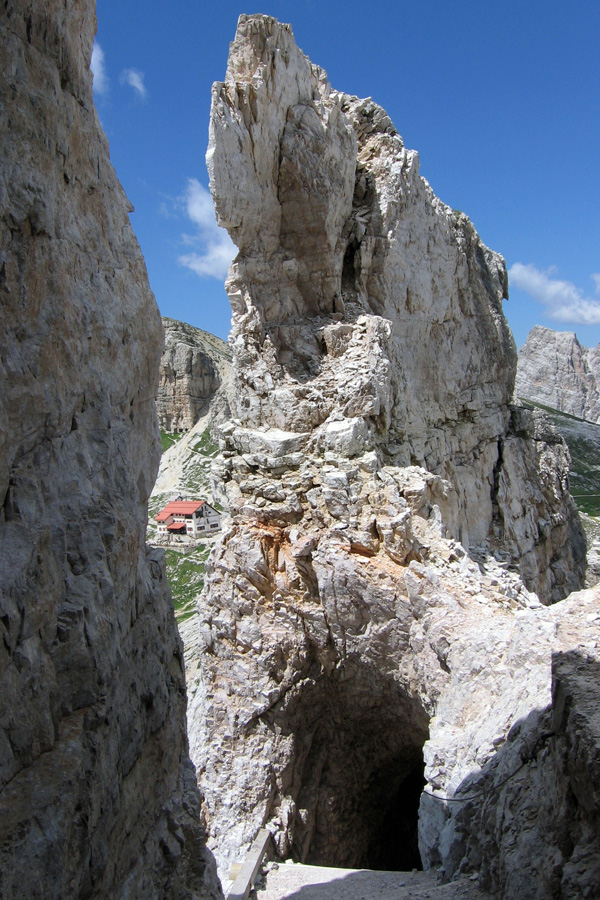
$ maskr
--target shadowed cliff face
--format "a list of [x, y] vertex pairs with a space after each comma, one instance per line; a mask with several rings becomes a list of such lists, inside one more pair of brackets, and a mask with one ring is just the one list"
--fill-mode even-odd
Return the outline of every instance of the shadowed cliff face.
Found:
[[192, 756], [201, 761], [211, 843], [224, 869], [269, 821], [280, 856], [337, 865], [414, 865], [383, 846], [382, 831], [396, 834], [396, 844], [416, 845], [415, 797], [425, 780], [437, 803], [420, 809], [419, 844], [424, 863], [443, 865], [448, 875], [471, 863], [460, 822], [445, 813], [445, 797], [493, 757], [517, 718], [549, 702], [551, 653], [559, 639], [566, 650], [585, 639], [586, 616], [551, 603], [582, 583], [584, 549], [580, 527], [567, 487], [568, 455], [558, 436], [534, 413], [510, 404], [517, 355], [500, 306], [507, 290], [504, 261], [482, 244], [469, 220], [444, 206], [419, 174], [417, 153], [407, 150], [385, 112], [373, 102], [337, 93], [295, 45], [290, 28], [264, 16], [241, 16], [224, 81], [213, 86], [208, 162], [216, 211], [240, 250], [226, 281], [233, 312], [233, 420], [219, 426], [222, 455], [216, 468], [233, 519], [209, 559], [199, 610], [203, 670], [189, 707]]
[[185, 690], [180, 646], [161, 557], [144, 546], [148, 499], [158, 466], [159, 448], [154, 400], [162, 341], [161, 321], [148, 284], [144, 262], [128, 221], [129, 204], [110, 165], [108, 147], [94, 111], [89, 63], [96, 23], [93, 2], [40, 4], [25, 1], [2, 3], [1, 48], [0, 194], [3, 212], [0, 224], [0, 661], [0, 893], [5, 898], [184, 897], [213, 895], [205, 868], [202, 830], [196, 820], [199, 803], [185, 735]]
[[[600, 833], [598, 827], [600, 803], [600, 730], [597, 712], [600, 671], [597, 649], [588, 647], [552, 654], [552, 697], [516, 721], [506, 742], [476, 776], [459, 786], [457, 795], [467, 798], [445, 810], [440, 802], [425, 796], [425, 805], [437, 806], [438, 815], [454, 821], [458, 836], [449, 854], [457, 858], [461, 852], [482, 867], [481, 883], [498, 897], [514, 898], [582, 900], [597, 895], [600, 882]], [[579, 602], [589, 610], [590, 594], [579, 594]]]

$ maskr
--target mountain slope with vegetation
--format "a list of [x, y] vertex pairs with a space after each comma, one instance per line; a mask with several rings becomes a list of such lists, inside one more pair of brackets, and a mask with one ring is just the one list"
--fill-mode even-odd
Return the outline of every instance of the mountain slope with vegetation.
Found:
[[571, 456], [571, 464], [569, 477], [571, 494], [576, 501], [580, 513], [595, 517], [600, 516], [600, 425], [590, 422], [539, 404], [532, 404], [545, 412], [568, 445]]
[[[210, 434], [209, 415], [205, 415], [189, 432], [182, 434], [161, 433], [163, 452], [158, 476], [149, 504], [148, 541], [155, 542], [157, 534], [154, 517], [169, 500], [176, 496], [207, 500], [210, 504], [214, 505], [210, 483], [210, 467], [218, 449]], [[195, 610], [195, 599], [203, 588], [205, 564], [216, 535], [211, 535], [201, 542], [190, 545], [173, 545], [166, 548], [166, 567], [177, 618], [181, 621], [192, 616]]]
[[570, 491], [577, 505], [586, 535], [588, 550], [587, 559], [588, 563], [587, 584], [592, 586], [600, 581], [600, 425], [589, 422], [540, 404], [532, 404], [544, 411], [568, 445], [571, 457], [569, 476], [569, 485]]

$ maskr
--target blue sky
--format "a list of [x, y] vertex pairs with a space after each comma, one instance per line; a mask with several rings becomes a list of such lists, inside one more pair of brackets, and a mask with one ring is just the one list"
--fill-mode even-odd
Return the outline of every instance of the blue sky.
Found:
[[326, 69], [333, 88], [362, 96], [370, 96], [387, 110], [408, 147], [419, 150], [422, 174], [445, 203], [468, 214], [485, 243], [505, 256], [510, 273], [510, 297], [504, 309], [519, 346], [535, 323], [559, 330], [574, 330], [587, 347], [600, 343], [600, 3], [596, 0], [507, 0], [503, 2], [422, 0], [418, 2], [283, 0], [262, 3], [258, 9], [227, 0], [212, 2], [97, 0], [98, 31], [93, 62], [95, 96], [100, 118], [109, 140], [114, 167], [135, 209], [131, 219], [147, 263], [149, 277], [161, 312], [227, 338], [231, 313], [223, 286], [228, 251], [226, 235], [212, 225], [205, 164], [211, 83], [224, 77], [229, 46], [240, 13], [264, 12], [291, 24], [298, 44], [311, 60]]

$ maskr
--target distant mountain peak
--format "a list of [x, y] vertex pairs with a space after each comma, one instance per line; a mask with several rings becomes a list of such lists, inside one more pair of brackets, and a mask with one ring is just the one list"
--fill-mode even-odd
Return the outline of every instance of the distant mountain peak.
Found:
[[555, 331], [536, 324], [530, 332], [525, 343], [519, 350], [515, 392], [519, 398], [529, 400], [594, 423], [600, 422], [600, 356], [598, 348], [587, 349], [579, 341], [575, 333], [570, 331]]
[[160, 375], [156, 401], [160, 428], [171, 433], [189, 431], [201, 417], [205, 415], [218, 389], [228, 376], [230, 368], [231, 352], [227, 343], [214, 335], [183, 322], [169, 318], [163, 318], [165, 341], [160, 367]]

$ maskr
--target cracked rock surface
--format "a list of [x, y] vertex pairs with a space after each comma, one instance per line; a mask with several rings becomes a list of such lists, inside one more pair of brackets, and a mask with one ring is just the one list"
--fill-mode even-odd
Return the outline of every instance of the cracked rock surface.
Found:
[[[271, 474], [276, 462], [297, 453], [348, 459], [375, 451], [379, 465], [424, 467], [453, 486], [443, 515], [446, 532], [468, 548], [488, 542], [509, 553], [528, 584], [546, 602], [559, 599], [582, 584], [583, 544], [577, 515], [566, 489], [568, 459], [562, 443], [521, 408], [511, 406], [516, 362], [514, 342], [501, 309], [508, 281], [503, 258], [483, 245], [469, 219], [443, 205], [419, 173], [418, 153], [407, 149], [385, 112], [371, 100], [359, 100], [331, 89], [324, 71], [311, 63], [296, 46], [290, 28], [265, 17], [242, 17], [231, 50], [225, 82], [214, 84], [207, 160], [217, 215], [240, 249], [226, 282], [233, 313], [231, 341], [234, 353], [232, 460], [222, 470], [233, 507], [264, 508], [263, 518], [281, 517], [300, 492], [292, 488], [281, 501], [261, 496], [262, 468], [244, 471], [242, 462], [267, 457]], [[240, 495], [257, 499], [248, 505]]]
[[520, 398], [530, 400], [577, 417], [596, 423], [600, 422], [600, 355], [598, 347], [588, 349], [580, 344], [574, 332], [558, 332], [536, 324], [519, 352], [515, 392]]
[[[581, 527], [567, 488], [568, 456], [565, 445], [543, 417], [511, 402], [517, 354], [500, 306], [508, 283], [503, 259], [483, 245], [469, 220], [437, 200], [386, 113], [376, 103], [337, 92], [296, 46], [290, 27], [266, 16], [241, 16], [224, 80], [213, 87], [208, 163], [216, 212], [240, 250], [226, 281], [233, 312], [232, 420], [219, 426], [221, 453], [214, 473], [232, 517], [207, 565], [205, 589], [199, 603], [200, 665], [189, 699], [190, 742], [205, 795], [209, 840], [225, 876], [265, 822], [272, 831], [278, 855], [318, 865], [411, 869], [421, 861], [445, 876], [477, 870], [494, 890], [528, 868], [527, 840], [512, 856], [493, 827], [502, 797], [502, 776], [482, 827], [482, 805], [449, 802], [466, 785], [475, 796], [493, 767], [521, 748], [518, 722], [552, 705], [552, 655], [599, 647], [587, 634], [600, 603], [597, 591], [556, 604], [582, 583], [586, 552]], [[549, 804], [531, 839], [555, 851], [555, 882], [596, 846], [590, 812], [579, 805], [581, 828], [572, 846], [556, 845], [556, 822], [568, 827], [567, 786]], [[539, 897], [554, 896], [541, 880]]]
[[227, 343], [209, 333], [182, 322], [164, 316], [163, 321], [165, 340], [160, 366], [156, 401], [159, 426], [167, 432], [189, 431], [199, 419], [208, 413], [213, 399], [222, 384], [228, 380], [231, 354]]
[[6, 900], [66, 900], [70, 898], [215, 898], [222, 895], [205, 849], [195, 773], [189, 758], [185, 725], [185, 686], [181, 652], [162, 555], [144, 545], [148, 497], [157, 469], [160, 449], [154, 401], [163, 332], [141, 254], [128, 222], [129, 204], [110, 164], [108, 146], [94, 110], [89, 66], [96, 23], [93, 3], [11, 2], [3, 2], [0, 29], [0, 208], [0, 649], [0, 896]]

